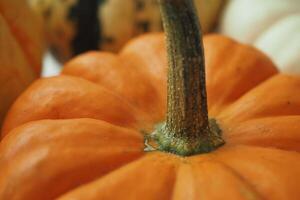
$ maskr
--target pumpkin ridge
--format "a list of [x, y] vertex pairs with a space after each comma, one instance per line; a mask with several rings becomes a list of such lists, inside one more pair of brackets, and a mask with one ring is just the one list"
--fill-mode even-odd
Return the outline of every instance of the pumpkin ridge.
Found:
[[[166, 73], [163, 56], [159, 56], [159, 58], [150, 60], [150, 56], [155, 55], [159, 51], [160, 53], [161, 42], [163, 38], [161, 33], [149, 34], [139, 37], [136, 40], [131, 42], [124, 47], [125, 52], [117, 53], [119, 54], [104, 52], [89, 52], [79, 56], [70, 61], [65, 64], [62, 74], [73, 75], [86, 79], [109, 89], [126, 99], [134, 106], [147, 113], [153, 118], [153, 122], [159, 122], [163, 119], [165, 112], [165, 103], [166, 97], [165, 93], [161, 91], [162, 85], [166, 85], [166, 78], [162, 78]], [[135, 46], [145, 46], [142, 51], [137, 51]], [[145, 38], [152, 38], [147, 44], [144, 43]], [[131, 88], [133, 87], [137, 88], [133, 91]], [[154, 38], [154, 36], [159, 36], [159, 38]]]
[[[35, 75], [39, 75], [40, 71], [41, 64], [41, 60], [34, 60], [36, 59], [34, 55], [35, 52], [32, 52], [30, 49], [30, 43], [36, 45], [35, 41], [32, 41], [32, 38], [25, 32], [17, 26], [14, 26], [14, 22], [8, 18], [5, 14], [6, 12], [3, 11], [3, 5], [0, 4], [0, 13], [5, 21], [9, 30], [13, 36], [14, 36], [15, 40], [22, 51], [27, 61], [30, 65], [29, 65], [31, 69], [35, 72]], [[22, 45], [23, 43], [27, 45], [24, 46]]]
[[[29, 85], [28, 80], [26, 81], [24, 76], [21, 75], [22, 72], [20, 70], [14, 69], [10, 69], [10, 73], [9, 71], [8, 75], [6, 75], [4, 74], [6, 79], [14, 79], [19, 82], [23, 85], [27, 85], [27, 86]], [[32, 73], [29, 73], [33, 75], [31, 76], [35, 78], [35, 75], [34, 70], [30, 69]], [[2, 73], [4, 72], [1, 72], [1, 75], [3, 75]], [[29, 66], [29, 62], [28, 65], [26, 66]], [[18, 45], [17, 42], [16, 44]]]
[[[225, 36], [221, 36], [216, 34], [212, 34], [203, 37], [205, 51], [206, 63], [208, 104], [210, 115], [217, 116], [225, 109], [251, 90], [274, 75], [279, 72], [273, 62], [264, 54], [256, 49], [248, 45], [241, 44]], [[218, 59], [224, 57], [227, 59]]]
[[[245, 184], [251, 191], [253, 196], [255, 196], [254, 198], [258, 198], [262, 200], [267, 199], [262, 196], [261, 195], [256, 189], [254, 185], [246, 180], [243, 176], [231, 167], [223, 162], [221, 161], [219, 161], [223, 166], [227, 168], [227, 170], [235, 176]], [[251, 199], [252, 199], [252, 198], [248, 198]]]
[[[0, 173], [0, 184], [4, 191], [1, 191], [1, 199], [7, 199], [6, 197], [14, 198], [14, 195], [22, 195], [22, 198], [29, 199], [40, 197], [40, 198], [49, 200], [66, 191], [78, 186], [109, 173], [109, 171], [114, 171], [123, 165], [142, 156], [142, 150], [138, 150], [130, 151], [125, 148], [109, 149], [102, 147], [102, 149], [93, 148], [89, 147], [79, 148], [75, 146], [65, 147], [63, 151], [59, 150], [61, 146], [54, 143], [50, 144], [41, 144], [33, 146], [32, 148], [20, 153], [11, 160], [6, 165], [2, 165], [2, 170]], [[36, 181], [26, 185], [18, 194], [10, 190], [9, 182], [7, 182], [5, 176], [9, 176], [12, 184], [17, 187], [27, 182], [27, 179], [31, 177], [37, 177]], [[72, 161], [75, 166], [68, 162], [75, 156], [82, 161]], [[37, 185], [41, 189], [37, 193], [34, 189]], [[62, 158], [65, 164], [58, 162]], [[12, 170], [11, 166], [17, 166]], [[30, 171], [30, 168], [34, 168], [34, 171]], [[65, 167], [60, 167], [61, 164]]]
[[[278, 74], [268, 79], [251, 90], [236, 101], [229, 107], [222, 111], [218, 116], [219, 119], [226, 122], [236, 123], [244, 121], [251, 119], [275, 116], [294, 115], [300, 115], [299, 103], [300, 97], [299, 93], [295, 93], [294, 90], [297, 90], [300, 86], [300, 77], [296, 76], [292, 76], [283, 74]], [[258, 100], [261, 104], [255, 104]], [[231, 120], [236, 119], [233, 121]]]
[[300, 163], [300, 154], [296, 152], [272, 148], [258, 147], [243, 145], [235, 145], [233, 146], [227, 146], [225, 152], [225, 147], [218, 150], [214, 156], [221, 161], [228, 165], [244, 177], [248, 183], [254, 186], [261, 196], [268, 199], [284, 199], [287, 194], [290, 199], [296, 199], [299, 194], [297, 185], [297, 181], [299, 182], [300, 173], [299, 169]]
[[[143, 127], [147, 129], [148, 128], [147, 119], [143, 116], [128, 103], [111, 92], [100, 86], [84, 79], [72, 76], [63, 75], [61, 76], [36, 80], [28, 89], [26, 94], [26, 92], [21, 95], [25, 98], [27, 103], [24, 101], [16, 101], [8, 114], [3, 126], [2, 132], [2, 136], [6, 135], [11, 129], [26, 122], [35, 120], [48, 119], [55, 119], [58, 117], [66, 119], [79, 118], [83, 118], [85, 117], [99, 119], [123, 126], [139, 129]], [[74, 101], [79, 101], [80, 99], [83, 101], [89, 101], [89, 105], [81, 104], [76, 107], [72, 107]], [[114, 111], [110, 113], [104, 112], [100, 112], [101, 109], [104, 110], [107, 103]], [[105, 98], [107, 101], [98, 103], [95, 97], [99, 98], [99, 95], [102, 99], [105, 91], [106, 95]], [[32, 90], [38, 90], [41, 92], [37, 95], [32, 95]], [[21, 105], [24, 106], [21, 112], [17, 107]], [[37, 105], [36, 101], [41, 102], [40, 98], [43, 98], [43, 104], [39, 103]], [[17, 118], [12, 117], [15, 113], [19, 113]], [[87, 95], [94, 98], [87, 99]], [[77, 115], [75, 116], [71, 116], [71, 112]], [[126, 119], [125, 117], [122, 112], [126, 112]], [[67, 106], [71, 107], [68, 109], [62, 106]], [[91, 108], [92, 105], [97, 106], [96, 108]], [[49, 82], [53, 83], [50, 85], [46, 84]], [[52, 98], [51, 96], [48, 92], [53, 94]], [[117, 108], [122, 110], [114, 110]], [[108, 97], [111, 102], [108, 102]], [[99, 90], [100, 87], [103, 91]], [[79, 108], [84, 110], [80, 111]]]
[[[28, 146], [39, 145], [43, 143], [51, 143], [68, 144], [68, 141], [76, 142], [78, 143], [82, 142], [84, 145], [89, 144], [94, 145], [89, 141], [99, 140], [99, 136], [100, 137], [106, 136], [100, 143], [95, 141], [98, 145], [102, 144], [107, 138], [106, 134], [99, 133], [91, 130], [86, 126], [92, 126], [95, 128], [100, 129], [107, 132], [111, 132], [114, 134], [108, 139], [112, 140], [113, 138], [123, 138], [123, 140], [130, 139], [132, 140], [131, 144], [136, 143], [138, 139], [143, 144], [143, 139], [139, 132], [129, 129], [113, 125], [104, 121], [95, 119], [88, 119], [80, 118], [82, 119], [45, 120], [41, 120], [29, 122], [17, 127], [18, 128], [13, 129], [9, 135], [7, 135], [0, 144], [0, 148], [2, 153], [0, 157], [0, 164], [6, 160], [10, 157], [12, 157], [22, 151]], [[13, 144], [14, 148], [9, 148], [14, 140], [18, 140], [19, 142]], [[90, 136], [87, 138], [80, 138], [84, 134]], [[116, 142], [115, 144], [124, 142], [118, 141], [113, 140], [113, 143]], [[67, 132], [69, 129], [76, 129], [71, 132]], [[60, 126], [63, 126], [63, 129], [61, 130]], [[115, 132], [122, 132], [122, 134], [117, 133]], [[142, 150], [142, 144], [141, 147]]]
[[[27, 59], [25, 54], [22, 52], [24, 52], [23, 48], [22, 47], [17, 40], [16, 37], [12, 37], [12, 38], [15, 42], [15, 46], [16, 44], [19, 49], [23, 50], [23, 51], [20, 51], [26, 60], [26, 65], [24, 65], [25, 68], [25, 66], [30, 69], [33, 75], [34, 72], [34, 76], [31, 77], [35, 77], [36, 75], [35, 71], [30, 67], [30, 63]], [[24, 85], [28, 85], [28, 80], [27, 82], [24, 78], [24, 76], [22, 76], [20, 70], [14, 69], [12, 69], [10, 70], [14, 70], [10, 73], [17, 77], [16, 79], [17, 79], [23, 83]], [[5, 19], [1, 12], [1, 9], [0, 11], [0, 15], [1, 19], [7, 28], [7, 31], [13, 35], [12, 31], [11, 30], [9, 25]], [[8, 76], [7, 78], [9, 78]]]
[[[124, 102], [125, 105], [127, 105], [134, 110], [134, 114], [136, 118], [136, 119], [139, 124], [138, 128], [140, 128], [142, 127], [146, 129], [149, 127], [147, 124], [152, 121], [150, 115], [142, 110], [132, 103], [130, 102], [126, 99], [122, 98], [122, 96], [116, 93], [111, 91], [105, 87], [101, 85], [97, 84], [94, 85], [100, 89], [102, 88], [104, 89], [111, 95], [119, 99], [121, 101], [119, 102]], [[93, 81], [92, 83], [94, 84]], [[81, 78], [80, 76], [79, 78]], [[91, 82], [90, 80], [89, 82]], [[137, 114], [138, 113], [140, 114]]]
[[[167, 158], [166, 153], [159, 153], [150, 153], [139, 158], [138, 159], [119, 168], [94, 181], [87, 184], [80, 188], [76, 188], [68, 193], [63, 195], [58, 198], [60, 200], [69, 200], [73, 198], [80, 199], [104, 199], [114, 195], [116, 199], [124, 198], [124, 194], [128, 199], [136, 199], [142, 197], [147, 200], [156, 199], [168, 199], [172, 194], [172, 187], [170, 183], [174, 183], [175, 173], [178, 163], [177, 156], [172, 156], [172, 158]], [[138, 180], [141, 178], [147, 176], [147, 182], [153, 187], [145, 187], [141, 184], [135, 185], [134, 193], [130, 192], [129, 188], [133, 187], [133, 185], [127, 184], [122, 185], [117, 192], [110, 193], [111, 187], [116, 187], [128, 179], [132, 181], [133, 180]], [[155, 171], [154, 167], [160, 166], [160, 171], [161, 175], [159, 180], [153, 185], [155, 176], [153, 174]], [[149, 190], [153, 191], [152, 198], [148, 196], [145, 196], [140, 194], [136, 196], [136, 191], [143, 194]], [[142, 171], [138, 176], [136, 175], [132, 176], [132, 171], [135, 169]], [[162, 189], [156, 185], [160, 185], [163, 187], [168, 188], [168, 192], [158, 192], [162, 190]], [[163, 179], [169, 183], [169, 184], [163, 184], [159, 182]], [[150, 166], [146, 173], [144, 172], [144, 168]], [[91, 188], [88, 193], [84, 191], [88, 188]], [[167, 165], [163, 165], [163, 163], [170, 163]], [[172, 173], [173, 178], [170, 177]], [[163, 170], [166, 173], [162, 173]], [[147, 175], [151, 173], [151, 176]], [[160, 157], [155, 157], [158, 155]]]
[[300, 119], [299, 115], [290, 115], [288, 116], [276, 116], [260, 118], [252, 119], [245, 121], [228, 128], [224, 132], [225, 138], [228, 143], [241, 144], [257, 146], [263, 147], [278, 148], [284, 150], [296, 151], [300, 151], [299, 147], [300, 137], [296, 128], [299, 127]]
[[[224, 170], [233, 176], [237, 180], [243, 183], [243, 186], [246, 187], [247, 193], [246, 191], [245, 198], [246, 199], [250, 198], [248, 199], [250, 200], [255, 199], [259, 200], [263, 200], [266, 199], [262, 197], [251, 183], [247, 182], [247, 180], [240, 174], [235, 170], [223, 162], [214, 157], [209, 160], [205, 160], [200, 163], [197, 162], [197, 164], [193, 162], [192, 163], [192, 167], [195, 168], [195, 165], [210, 163], [216, 164], [220, 166], [222, 168], [224, 168]], [[193, 171], [194, 173], [196, 169], [194, 169]], [[244, 190], [243, 192], [245, 192]]]
[[[146, 82], [150, 85], [148, 85], [149, 89], [151, 87], [156, 94], [156, 99], [153, 100], [159, 103], [163, 101], [166, 97], [165, 95], [161, 95], [161, 85], [159, 85], [157, 78], [158, 77], [151, 76], [153, 77], [149, 77], [149, 82]], [[155, 116], [151, 116], [154, 118], [156, 124], [162, 121], [165, 114], [165, 112], [164, 112], [166, 108], [165, 109], [164, 104], [159, 104], [158, 109], [154, 111], [157, 112], [159, 112], [159, 114], [155, 114], [159, 116], [160, 117]], [[146, 72], [141, 70], [141, 68], [139, 67], [137, 71], [139, 71], [139, 74], [147, 74]], [[121, 61], [124, 60], [124, 57], [120, 56], [119, 57], [119, 58]], [[130, 62], [130, 58], [126, 58], [128, 63], [128, 59]], [[133, 66], [129, 64], [128, 64], [129, 67]], [[163, 68], [162, 64], [160, 68]], [[140, 66], [143, 67], [146, 65], [142, 65], [144, 66]], [[160, 112], [158, 111], [161, 110]], [[162, 98], [163, 100], [161, 100]]]

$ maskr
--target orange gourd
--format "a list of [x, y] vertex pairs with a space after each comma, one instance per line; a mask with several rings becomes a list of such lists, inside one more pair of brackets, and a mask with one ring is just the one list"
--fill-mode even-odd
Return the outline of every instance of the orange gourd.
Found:
[[[295, 200], [300, 198], [299, 184], [300, 180], [300, 77], [279, 74], [271, 61], [264, 55], [252, 47], [240, 44], [228, 38], [218, 35], [211, 35], [204, 38], [206, 73], [206, 88], [205, 80], [203, 52], [196, 18], [193, 12], [192, 1], [160, 0], [167, 38], [169, 60], [168, 81], [167, 85], [166, 52], [163, 34], [146, 35], [131, 41], [119, 55], [100, 52], [93, 52], [81, 55], [68, 63], [60, 76], [37, 80], [15, 103], [6, 119], [3, 130], [3, 139], [0, 145], [0, 199], [25, 200], [54, 199], [69, 200], [130, 199], [250, 199]], [[167, 111], [166, 121], [154, 127], [154, 124], [164, 120]]]
[[23, 0], [1, 0], [0, 3], [0, 126], [1, 126], [6, 113], [13, 102], [22, 91], [35, 79], [39, 76], [41, 66], [44, 43], [41, 19], [32, 12], [27, 4], [27, 2]]

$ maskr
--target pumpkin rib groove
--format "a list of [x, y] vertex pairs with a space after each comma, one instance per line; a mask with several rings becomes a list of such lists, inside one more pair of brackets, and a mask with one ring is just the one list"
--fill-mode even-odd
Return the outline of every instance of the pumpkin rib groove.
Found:
[[[146, 155], [108, 174], [101, 178], [63, 195], [58, 198], [60, 200], [83, 199], [87, 200], [106, 199], [121, 199], [125, 196], [129, 199], [143, 199], [147, 200], [158, 199], [170, 199], [174, 181], [177, 160], [176, 156], [167, 159], [165, 153], [151, 153], [150, 155]], [[135, 182], [141, 179], [143, 177], [143, 184], [136, 184], [133, 191], [133, 185], [123, 183], [126, 181]], [[157, 175], [157, 167], [160, 172], [160, 179], [156, 180], [154, 175]], [[139, 171], [139, 175], [132, 176], [131, 173], [137, 170]], [[113, 192], [113, 188], [118, 187], [118, 192]], [[88, 193], [84, 191], [88, 188], [90, 188]], [[151, 195], [144, 195], [145, 192], [149, 193]], [[159, 156], [155, 158], [154, 154]], [[145, 173], [145, 169], [147, 169], [147, 173]], [[153, 184], [155, 179], [156, 184]]]
[[[216, 158], [213, 154], [203, 154], [201, 157], [195, 156], [188, 158], [180, 164], [177, 175], [177, 180], [178, 180], [175, 184], [175, 191], [174, 196], [178, 197], [171, 200], [198, 199], [221, 199], [225, 196], [231, 199], [243, 199], [247, 200], [254, 199], [265, 199], [256, 191], [254, 187], [247, 182], [242, 176], [224, 163]], [[218, 181], [212, 179], [211, 171], [216, 172], [217, 169], [223, 169], [221, 174], [217, 173], [213, 175], [219, 177]], [[215, 192], [224, 187], [225, 184], [229, 188], [221, 194]], [[234, 188], [238, 187], [238, 191], [231, 190], [231, 187]], [[182, 169], [184, 169], [185, 173], [182, 175]], [[212, 170], [210, 166], [215, 166]], [[227, 180], [230, 176], [231, 181]], [[207, 170], [207, 176], [205, 173]], [[242, 187], [240, 184], [241, 181]]]
[[[297, 90], [300, 86], [300, 79], [299, 77], [282, 74], [277, 74], [256, 87], [244, 95], [236, 101], [229, 107], [222, 111], [218, 116], [221, 120], [226, 119], [225, 121], [229, 121], [236, 123], [244, 121], [255, 118], [260, 118], [273, 116], [296, 115], [300, 115], [300, 102], [299, 104], [300, 97], [300, 93], [295, 93], [294, 90]], [[261, 102], [257, 105], [256, 102]], [[231, 119], [235, 119], [233, 122]]]
[[[235, 125], [234, 127], [228, 127], [224, 134], [228, 143], [235, 143], [250, 145], [265, 147], [278, 148], [284, 150], [296, 151], [300, 152], [300, 148], [299, 145], [300, 141], [300, 137], [297, 130], [300, 125], [300, 119], [299, 115], [290, 115], [288, 116], [276, 116], [260, 118], [252, 119], [243, 122]], [[231, 135], [227, 135], [228, 132]]]
[[[140, 112], [125, 101], [111, 92], [100, 86], [84, 79], [71, 76], [62, 75], [63, 76], [37, 80], [37, 81], [28, 88], [27, 93], [26, 92], [22, 94], [24, 100], [15, 102], [7, 116], [2, 131], [2, 136], [7, 134], [12, 128], [30, 121], [45, 119], [57, 119], [58, 117], [66, 119], [81, 118], [90, 118], [99, 119], [123, 126], [136, 129], [141, 127], [142, 125], [147, 128], [148, 120]], [[21, 110], [16, 108], [21, 105], [26, 106]], [[31, 92], [37, 90], [41, 91], [36, 95]], [[11, 116], [17, 113], [18, 117], [11, 118]], [[79, 102], [76, 107], [72, 106]], [[49, 82], [53, 83], [50, 85], [46, 84]], [[99, 102], [98, 99], [104, 99]], [[107, 109], [110, 108], [110, 111], [103, 109]], [[127, 116], [123, 116], [125, 112]], [[36, 101], [40, 102], [37, 105]], [[63, 86], [59, 84], [64, 83]], [[53, 95], [49, 95], [50, 92]]]
[[[194, 189], [194, 187], [190, 187], [195, 185], [195, 181], [194, 178], [191, 178], [192, 180], [185, 181], [184, 184], [181, 185], [179, 184], [183, 182], [182, 179], [181, 175], [180, 177], [183, 168], [185, 167], [186, 169], [187, 167], [191, 168], [190, 163], [187, 164], [183, 163], [185, 164], [180, 164], [176, 172], [176, 177], [175, 179], [173, 188], [172, 193], [172, 200], [181, 200], [185, 198], [186, 199], [193, 199], [188, 195], [191, 195], [192, 191], [190, 190]], [[187, 185], [190, 185], [183, 191], [186, 193], [182, 194], [177, 191]], [[190, 176], [192, 172], [188, 171], [188, 172]], [[185, 179], [187, 176], [187, 172], [186, 174], [185, 172]], [[186, 159], [187, 161], [190, 159]], [[187, 177], [189, 178], [191, 177], [189, 176]], [[183, 195], [184, 197], [184, 198], [182, 197]]]
[[258, 198], [262, 200], [266, 200], [267, 199], [262, 196], [261, 195], [256, 189], [254, 185], [250, 183], [239, 173], [231, 167], [225, 163], [219, 160], [216, 162], [218, 162], [223, 166], [235, 176], [240, 180], [247, 186], [249, 187], [249, 188], [256, 198]]
[[[125, 100], [134, 107], [142, 112], [154, 121], [162, 117], [153, 116], [159, 109], [156, 104], [161, 101], [151, 101], [149, 100], [159, 98], [159, 93], [157, 88], [148, 77], [148, 76], [136, 67], [133, 67], [129, 64], [126, 63], [129, 61], [123, 61], [118, 54], [98, 52], [88, 52], [69, 61], [64, 67], [62, 74], [69, 75], [85, 79], [111, 91], [117, 96]], [[130, 90], [131, 87], [137, 87], [135, 91]], [[128, 73], [128, 69], [130, 69], [131, 73]], [[121, 65], [125, 65], [126, 66], [118, 67]], [[145, 104], [146, 100], [149, 105]], [[123, 88], [125, 84], [127, 88]]]
[[[107, 91], [112, 95], [119, 99], [120, 100], [125, 101], [123, 102], [127, 104], [131, 106], [133, 110], [137, 110], [135, 111], [143, 114], [141, 115], [145, 117], [144, 118], [142, 121], [146, 122], [147, 121], [152, 121], [152, 116], [148, 113], [140, 109], [139, 107], [132, 103], [128, 100], [124, 98], [120, 95], [116, 93], [109, 90], [109, 88], [107, 88], [99, 84], [95, 84], [95, 85], [100, 88], [99, 89], [103, 88]], [[80, 76], [79, 78], [81, 78]]]
[[[211, 116], [217, 116], [225, 109], [230, 106], [235, 102], [254, 88], [261, 84], [279, 72], [278, 71], [275, 65], [269, 58], [249, 45], [240, 44], [232, 39], [225, 36], [220, 36], [216, 34], [212, 34], [203, 37], [205, 51], [207, 80], [207, 89], [209, 112]], [[224, 57], [227, 59], [218, 59]], [[231, 48], [231, 52], [227, 50]], [[222, 45], [218, 44], [222, 43]]]
[[[25, 147], [30, 146], [30, 149], [19, 149], [17, 153], [8, 155], [13, 159], [6, 158], [6, 160], [10, 160], [7, 166], [5, 168], [5, 158], [1, 157], [1, 163], [2, 169], [8, 168], [12, 165], [20, 166], [17, 168], [29, 168], [25, 165], [30, 162], [31, 157], [37, 157], [32, 155], [43, 151], [41, 150], [49, 147], [48, 151], [53, 152], [51, 156], [46, 155], [45, 160], [40, 162], [47, 168], [45, 174], [51, 178], [51, 166], [58, 171], [64, 170], [65, 172], [60, 172], [61, 176], [54, 173], [55, 177], [65, 177], [65, 174], [68, 172], [72, 174], [79, 166], [73, 170], [65, 170], [66, 162], [70, 161], [74, 156], [78, 159], [86, 159], [90, 157], [99, 154], [94, 160], [93, 162], [86, 160], [81, 161], [80, 163], [88, 167], [84, 172], [90, 175], [81, 178], [95, 177], [90, 169], [103, 166], [106, 168], [110, 166], [109, 162], [114, 162], [121, 166], [123, 161], [129, 162], [142, 156], [143, 152], [143, 141], [141, 135], [134, 131], [121, 127], [117, 127], [106, 122], [92, 119], [78, 119], [77, 122], [73, 120], [43, 120], [39, 121], [31, 122], [13, 130], [14, 131], [3, 140], [0, 147], [2, 153], [5, 153], [3, 146], [4, 144], [10, 152], [9, 144], [5, 143], [7, 140], [11, 140], [15, 136], [14, 132], [18, 132], [24, 135], [27, 132], [22, 132], [27, 127], [30, 134], [34, 124], [43, 129], [41, 130], [35, 128], [35, 131], [42, 140], [33, 142], [31, 138], [26, 138], [28, 142]], [[41, 122], [45, 123], [49, 123], [56, 126], [57, 141], [48, 141], [48, 139], [43, 139], [43, 134], [47, 134], [47, 128], [48, 132], [52, 134], [56, 130], [46, 127], [48, 124], [40, 124]], [[50, 199], [54, 198], [52, 193], [57, 193], [51, 191], [56, 191], [59, 189], [56, 182], [51, 188], [50, 185], [46, 191], [50, 192], [50, 197], [44, 197], [43, 190], [39, 195], [45, 199]], [[1, 180], [1, 173], [5, 174], [13, 180], [13, 175], [19, 172], [15, 170], [9, 173], [4, 170], [0, 173], [0, 184], [5, 184]], [[73, 184], [75, 175], [75, 174], [70, 177], [63, 180], [61, 184]], [[57, 162], [64, 155], [68, 156], [63, 159], [62, 167], [54, 168]], [[60, 133], [66, 129], [71, 137], [61, 138]], [[19, 180], [26, 179], [26, 173], [21, 173]], [[91, 136], [94, 134], [99, 135], [98, 142]], [[70, 126], [60, 126], [67, 122], [73, 123]], [[83, 124], [77, 124], [82, 121], [87, 123], [83, 130]], [[105, 164], [100, 161], [104, 159], [110, 161]], [[94, 129], [90, 129], [94, 132], [88, 132], [92, 124]], [[95, 129], [98, 123], [98, 129], [103, 131], [99, 132]], [[80, 152], [88, 151], [80, 157]], [[81, 128], [75, 135], [74, 131], [78, 131], [77, 126]], [[117, 133], [118, 141], [114, 140], [115, 136]], [[105, 145], [110, 142], [110, 149]], [[72, 161], [77, 165], [79, 164], [79, 161]], [[6, 195], [5, 191], [2, 191], [1, 195]], [[38, 194], [30, 194], [30, 190], [28, 194], [23, 195], [37, 195]], [[110, 137], [111, 142], [107, 141], [107, 137]], [[84, 137], [79, 139], [76, 135]], [[99, 144], [103, 146], [99, 150]], [[64, 148], [63, 152], [58, 149]], [[42, 187], [41, 182], [38, 188]], [[88, 133], [90, 137], [85, 137]], [[38, 168], [40, 164], [33, 168]], [[5, 196], [0, 196], [0, 198], [5, 198]], [[63, 122], [59, 125], [58, 121]], [[66, 167], [70, 167], [70, 163]], [[98, 170], [94, 170], [96, 174]], [[62, 129], [58, 127], [65, 127]], [[21, 140], [20, 143], [25, 142]], [[124, 144], [120, 146], [121, 142]], [[14, 145], [17, 149], [19, 147]], [[129, 137], [126, 139], [126, 135]], [[86, 142], [83, 140], [89, 140]], [[50, 180], [45, 182], [51, 182]], [[31, 199], [29, 196], [27, 199]], [[82, 170], [78, 173], [80, 174]], [[8, 187], [3, 187], [7, 189]]]
[[[223, 162], [242, 176], [250, 184], [254, 186], [256, 191], [264, 198], [277, 200], [278, 199], [284, 199], [285, 195], [289, 195], [289, 199], [297, 199], [298, 190], [297, 183], [300, 177], [300, 154], [297, 152], [290, 151], [272, 148], [260, 147], [256, 147], [245, 145], [235, 145], [233, 146], [227, 146], [227, 148], [220, 148], [214, 155], [215, 158]], [[236, 156], [232, 156], [233, 153]], [[283, 172], [282, 169], [286, 169]]]
[[[241, 182], [244, 185], [242, 185], [247, 192], [246, 191], [242, 191], [247, 194], [245, 194], [245, 200], [249, 198], [250, 199], [254, 198], [258, 200], [262, 200], [266, 199], [264, 198], [256, 191], [255, 187], [244, 179], [244, 177], [232, 168], [223, 162], [217, 159], [213, 158], [212, 159], [211, 161], [205, 161], [201, 162], [202, 165], [207, 163], [211, 163], [211, 162], [218, 165], [231, 175], [237, 180]], [[196, 171], [194, 170], [193, 170], [194, 172]], [[240, 188], [239, 188], [240, 190], [242, 189]]]
[[[170, 193], [170, 200], [175, 200], [174, 196], [175, 196], [177, 181], [178, 183], [178, 174], [180, 169], [182, 165], [183, 164], [179, 164], [177, 168], [175, 170], [175, 174], [173, 184], [173, 186]], [[182, 158], [186, 161], [189, 159]]]
[[[244, 98], [244, 96], [249, 96], [247, 95], [251, 94], [252, 90], [254, 90], [261, 85], [262, 85], [267, 81], [274, 77], [274, 75], [272, 75], [256, 85], [255, 85], [251, 88], [250, 88], [238, 97], [233, 101], [222, 105], [221, 110], [217, 112], [216, 113], [215, 108], [213, 103], [210, 107], [212, 111], [208, 111], [210, 112], [214, 112], [211, 115], [216, 117], [217, 118], [223, 114], [227, 109], [229, 109], [235, 105], [236, 103], [237, 102], [242, 101], [240, 100]], [[259, 118], [258, 116], [257, 118]]]
[[[74, 146], [70, 148], [64, 147], [63, 151], [59, 150], [62, 145], [50, 144], [48, 145], [43, 144], [33, 147], [28, 151], [22, 153], [17, 156], [6, 165], [2, 166], [3, 171], [0, 172], [0, 184], [2, 189], [0, 199], [8, 199], [5, 197], [15, 198], [19, 199], [15, 195], [21, 195], [23, 199], [35, 199], [33, 198], [49, 200], [54, 198], [58, 195], [87, 182], [91, 181], [97, 177], [100, 177], [112, 171], [116, 170], [123, 165], [140, 157], [140, 150], [139, 152], [135, 150], [131, 152], [128, 148], [117, 148], [116, 150], [108, 149], [97, 150], [97, 148], [78, 148], [78, 146]], [[23, 185], [22, 189], [17, 193], [15, 193], [8, 188], [12, 188], [8, 184], [13, 184], [15, 188]], [[35, 181], [28, 183], [27, 179], [32, 179], [29, 177], [36, 177]], [[10, 181], [8, 183], [3, 176], [3, 174], [10, 177]], [[35, 191], [36, 186], [40, 188], [39, 192]], [[16, 166], [12, 172], [11, 165]], [[33, 167], [35, 170], [31, 171], [27, 170]], [[62, 159], [64, 163], [57, 162]], [[77, 158], [76, 160], [72, 159], [75, 157]]]
[[[123, 141], [121, 140], [127, 140], [127, 144], [133, 145], [138, 142], [143, 143], [142, 135], [138, 132], [111, 124], [104, 121], [92, 119], [81, 119], [53, 120], [42, 120], [29, 122], [14, 129], [11, 132], [8, 136], [4, 138], [0, 145], [0, 148], [2, 153], [0, 157], [0, 163], [7, 159], [24, 150], [28, 146], [38, 145], [46, 143], [68, 144], [67, 141], [72, 141], [78, 143], [89, 145], [97, 145], [105, 143], [112, 139], [111, 143], [122, 145]], [[19, 142], [13, 144], [14, 148], [9, 148], [10, 144], [12, 144], [14, 140], [18, 140]], [[94, 129], [89, 129], [90, 125], [94, 127]], [[114, 135], [109, 135], [105, 132], [108, 132]], [[86, 135], [90, 137], [82, 137]], [[144, 147], [141, 144], [141, 149]]]

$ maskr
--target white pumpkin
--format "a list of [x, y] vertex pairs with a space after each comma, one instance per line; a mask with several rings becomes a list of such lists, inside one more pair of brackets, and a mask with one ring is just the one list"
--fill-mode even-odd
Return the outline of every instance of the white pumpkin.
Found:
[[259, 48], [272, 58], [277, 65], [283, 72], [292, 73], [300, 73], [300, 0], [231, 0], [227, 5], [222, 16], [220, 24], [220, 32], [225, 34], [238, 40], [245, 43], [252, 44]]
[[300, 73], [300, 14], [296, 15], [291, 15], [279, 21], [261, 35], [255, 42], [255, 46], [259, 48], [269, 55], [274, 61], [281, 70], [285, 72], [292, 73]]

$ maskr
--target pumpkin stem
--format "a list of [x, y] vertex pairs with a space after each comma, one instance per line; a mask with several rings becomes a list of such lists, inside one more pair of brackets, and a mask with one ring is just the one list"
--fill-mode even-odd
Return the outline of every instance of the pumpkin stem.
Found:
[[205, 78], [205, 70], [204, 53], [200, 28], [194, 5], [192, 0], [159, 0], [160, 7], [167, 41], [168, 59], [168, 86], [167, 90], [168, 94], [167, 113], [166, 123], [161, 125], [153, 134], [158, 146], [158, 149], [186, 156], [201, 153], [210, 152], [225, 142], [220, 135], [220, 130], [215, 120], [208, 120], [207, 102]]

